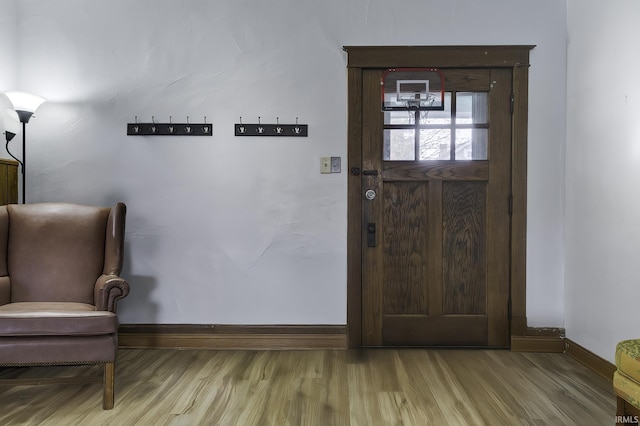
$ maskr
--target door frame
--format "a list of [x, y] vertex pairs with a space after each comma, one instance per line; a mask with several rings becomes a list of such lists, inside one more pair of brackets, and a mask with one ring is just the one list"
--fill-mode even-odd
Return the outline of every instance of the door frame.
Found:
[[348, 199], [347, 262], [347, 320], [348, 348], [362, 348], [362, 243], [364, 236], [362, 222], [362, 176], [351, 171], [357, 169], [362, 170], [363, 152], [363, 112], [362, 99], [363, 91], [362, 80], [363, 68], [415, 67], [454, 68], [510, 68], [512, 72], [512, 111], [511, 214], [509, 319], [511, 336], [525, 336], [527, 329], [526, 306], [526, 240], [528, 85], [529, 54], [534, 45], [498, 45], [488, 46], [343, 46], [347, 53], [348, 91]]

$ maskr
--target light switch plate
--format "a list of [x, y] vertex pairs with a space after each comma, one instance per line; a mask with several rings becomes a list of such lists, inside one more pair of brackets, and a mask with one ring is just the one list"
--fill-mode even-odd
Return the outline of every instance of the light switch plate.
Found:
[[331, 173], [331, 157], [321, 157], [320, 160], [320, 173], [323, 174], [327, 174]]

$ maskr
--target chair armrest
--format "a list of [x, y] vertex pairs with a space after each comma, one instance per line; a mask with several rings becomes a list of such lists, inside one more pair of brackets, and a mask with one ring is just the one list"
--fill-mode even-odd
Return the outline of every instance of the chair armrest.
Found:
[[116, 312], [116, 304], [118, 300], [127, 296], [129, 292], [129, 284], [122, 278], [116, 275], [101, 275], [96, 282], [94, 289], [94, 302], [97, 310]]
[[2, 276], [4, 277], [0, 277], [0, 305], [2, 305], [10, 303], [11, 298], [9, 297], [11, 296], [10, 289], [10, 277], [8, 276]]

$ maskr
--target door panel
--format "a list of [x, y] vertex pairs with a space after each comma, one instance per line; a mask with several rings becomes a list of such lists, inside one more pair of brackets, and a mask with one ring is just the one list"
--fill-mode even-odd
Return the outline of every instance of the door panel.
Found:
[[401, 314], [421, 314], [428, 311], [428, 287], [419, 284], [427, 282], [427, 265], [423, 260], [427, 258], [428, 252], [427, 248], [428, 232], [421, 232], [428, 229], [428, 209], [427, 186], [417, 182], [390, 182], [385, 184], [383, 206], [384, 227], [383, 244], [383, 267], [384, 279], [383, 312], [388, 315]]
[[443, 297], [442, 302], [444, 315], [467, 314], [486, 314], [486, 187], [486, 182], [443, 182], [442, 226], [443, 240], [443, 253], [447, 254], [443, 259]]
[[[392, 346], [438, 345], [507, 347], [509, 337], [508, 309], [509, 297], [509, 223], [511, 117], [510, 112], [511, 74], [509, 69], [444, 70], [449, 102], [449, 116], [438, 120], [417, 114], [414, 121], [402, 119], [398, 114], [390, 120], [380, 109], [380, 78], [383, 70], [364, 70], [362, 77], [363, 144], [362, 209], [363, 230], [362, 267], [362, 341], [364, 346]], [[406, 149], [401, 145], [412, 142], [414, 153], [402, 158], [446, 158], [442, 160], [384, 161], [394, 156], [390, 149]], [[429, 129], [437, 131], [437, 139], [423, 139]], [[423, 149], [441, 150], [435, 155], [421, 155]], [[364, 197], [367, 190], [375, 190], [376, 196], [371, 200]], [[483, 158], [479, 160], [461, 160], [456, 158]]]

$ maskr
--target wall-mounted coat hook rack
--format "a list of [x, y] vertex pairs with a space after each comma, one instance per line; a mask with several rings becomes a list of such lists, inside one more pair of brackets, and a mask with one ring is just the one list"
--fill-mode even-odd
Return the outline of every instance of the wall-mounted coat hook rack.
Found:
[[258, 117], [258, 124], [244, 124], [242, 121], [242, 117], [240, 117], [239, 123], [234, 125], [235, 132], [235, 136], [278, 136], [308, 137], [308, 125], [304, 124], [298, 124], [298, 119], [296, 116], [296, 124], [280, 124], [278, 116], [276, 119], [276, 124], [261, 124], [261, 117]]
[[160, 136], [164, 135], [181, 136], [212, 136], [212, 125], [206, 122], [206, 115], [203, 123], [190, 123], [188, 115], [185, 123], [173, 123], [171, 115], [168, 123], [156, 123], [153, 115], [151, 123], [138, 123], [136, 115], [134, 123], [127, 123], [127, 135], [148, 136]]

